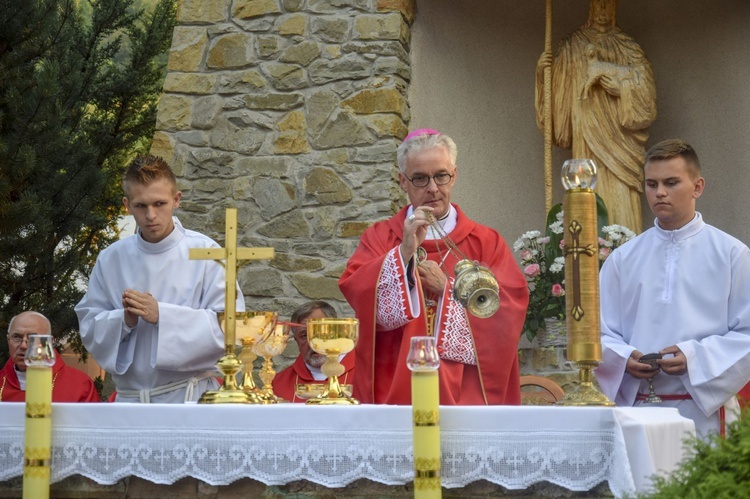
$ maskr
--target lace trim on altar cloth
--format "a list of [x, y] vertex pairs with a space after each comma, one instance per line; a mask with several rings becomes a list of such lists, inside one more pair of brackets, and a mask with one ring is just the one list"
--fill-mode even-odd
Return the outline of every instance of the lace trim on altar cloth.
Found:
[[[280, 485], [303, 479], [331, 488], [343, 487], [356, 480], [364, 478], [391, 485], [405, 484], [413, 480], [413, 449], [410, 438], [400, 432], [376, 432], [369, 434], [337, 430], [324, 439], [322, 435], [309, 438], [301, 437], [301, 432], [267, 431], [260, 442], [238, 441], [236, 432], [218, 430], [194, 432], [190, 435], [176, 434], [173, 429], [149, 432], [149, 440], [144, 440], [127, 429], [103, 431], [91, 428], [85, 431], [67, 432], [65, 438], [54, 437], [50, 481], [56, 482], [73, 475], [83, 475], [101, 484], [113, 484], [127, 476], [137, 476], [157, 484], [170, 484], [189, 475], [212, 485], [226, 485], [247, 476], [269, 485]], [[628, 475], [627, 456], [614, 456], [616, 446], [611, 432], [592, 431], [591, 432], [502, 432], [502, 438], [490, 438], [486, 432], [460, 431], [442, 435], [442, 486], [449, 488], [463, 487], [481, 478], [510, 489], [523, 489], [541, 481], [551, 482], [571, 490], [586, 491], [607, 480], [615, 495], [633, 491], [633, 481]], [[23, 475], [23, 442], [9, 444], [3, 437], [0, 441], [0, 481]]]
[[399, 248], [393, 248], [385, 257], [377, 287], [377, 323], [387, 330], [392, 330], [402, 326], [410, 321], [406, 309], [406, 300], [403, 282], [399, 270], [400, 266], [396, 256], [396, 252]]
[[463, 307], [451, 296], [449, 300], [446, 322], [441, 334], [438, 349], [441, 358], [470, 365], [476, 365], [477, 363], [475, 351], [466, 314]]

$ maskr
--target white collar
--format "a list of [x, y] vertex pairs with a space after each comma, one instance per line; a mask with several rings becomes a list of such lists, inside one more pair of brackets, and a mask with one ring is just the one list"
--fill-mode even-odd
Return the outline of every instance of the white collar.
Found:
[[[437, 221], [437, 222], [445, 233], [445, 234], [449, 234], [457, 227], [457, 212], [453, 205], [449, 203], [449, 212], [441, 219]], [[435, 230], [433, 226], [429, 226], [425, 240], [432, 240], [441, 239], [440, 235]], [[414, 206], [410, 205], [405, 216], [407, 217], [414, 213]]]

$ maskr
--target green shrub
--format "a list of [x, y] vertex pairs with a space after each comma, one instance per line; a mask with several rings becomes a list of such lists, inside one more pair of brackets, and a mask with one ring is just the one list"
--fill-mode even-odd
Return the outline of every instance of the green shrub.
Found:
[[750, 496], [750, 412], [746, 409], [740, 419], [727, 425], [727, 438], [721, 438], [718, 434], [704, 441], [692, 438], [689, 442], [689, 455], [672, 475], [666, 478], [658, 477], [654, 478], [654, 493], [647, 497], [658, 498], [691, 499], [725, 499], [746, 498]]

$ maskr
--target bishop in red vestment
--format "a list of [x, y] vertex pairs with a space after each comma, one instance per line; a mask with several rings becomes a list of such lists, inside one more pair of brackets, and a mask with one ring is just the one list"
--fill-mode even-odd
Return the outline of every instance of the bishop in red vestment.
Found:
[[[520, 404], [518, 344], [528, 302], [527, 284], [507, 244], [496, 231], [471, 220], [455, 205], [450, 204], [450, 193], [457, 176], [455, 143], [447, 136], [434, 130], [424, 129], [410, 133], [398, 150], [400, 186], [406, 191], [411, 204], [390, 219], [376, 223], [366, 231], [339, 281], [339, 287], [360, 320], [360, 336], [355, 348], [357, 369], [354, 378], [354, 397], [364, 403], [411, 404], [410, 371], [405, 364], [412, 336], [436, 335], [441, 359], [439, 377], [441, 405], [459, 405]], [[499, 285], [500, 308], [492, 317], [482, 319], [470, 315], [453, 296], [454, 268], [457, 262], [465, 257], [491, 269]], [[443, 237], [446, 233], [458, 250], [450, 250]]]
[[[25, 311], [11, 319], [8, 336], [10, 358], [0, 372], [0, 402], [25, 402], [25, 375], [26, 367], [24, 360], [29, 334], [50, 334], [51, 326], [48, 319], [38, 312]], [[52, 379], [53, 387], [52, 402], [100, 402], [101, 400], [90, 377], [81, 371], [65, 364], [60, 355], [56, 352], [55, 363], [52, 367]]]

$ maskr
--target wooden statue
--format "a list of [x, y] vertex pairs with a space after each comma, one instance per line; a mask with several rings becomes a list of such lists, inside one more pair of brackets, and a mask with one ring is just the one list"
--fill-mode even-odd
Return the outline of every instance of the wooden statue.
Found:
[[563, 39], [554, 57], [546, 49], [537, 63], [536, 94], [537, 125], [544, 130], [544, 67], [552, 67], [551, 92], [552, 135], [555, 145], [564, 148], [572, 148], [572, 157], [593, 159], [598, 169], [597, 191], [608, 207], [610, 222], [626, 226], [638, 233], [642, 231], [641, 200], [640, 195], [643, 189], [643, 158], [648, 137], [648, 127], [656, 118], [656, 89], [650, 64], [640, 46], [616, 25], [617, 0], [591, 0], [589, 18], [586, 24]]

